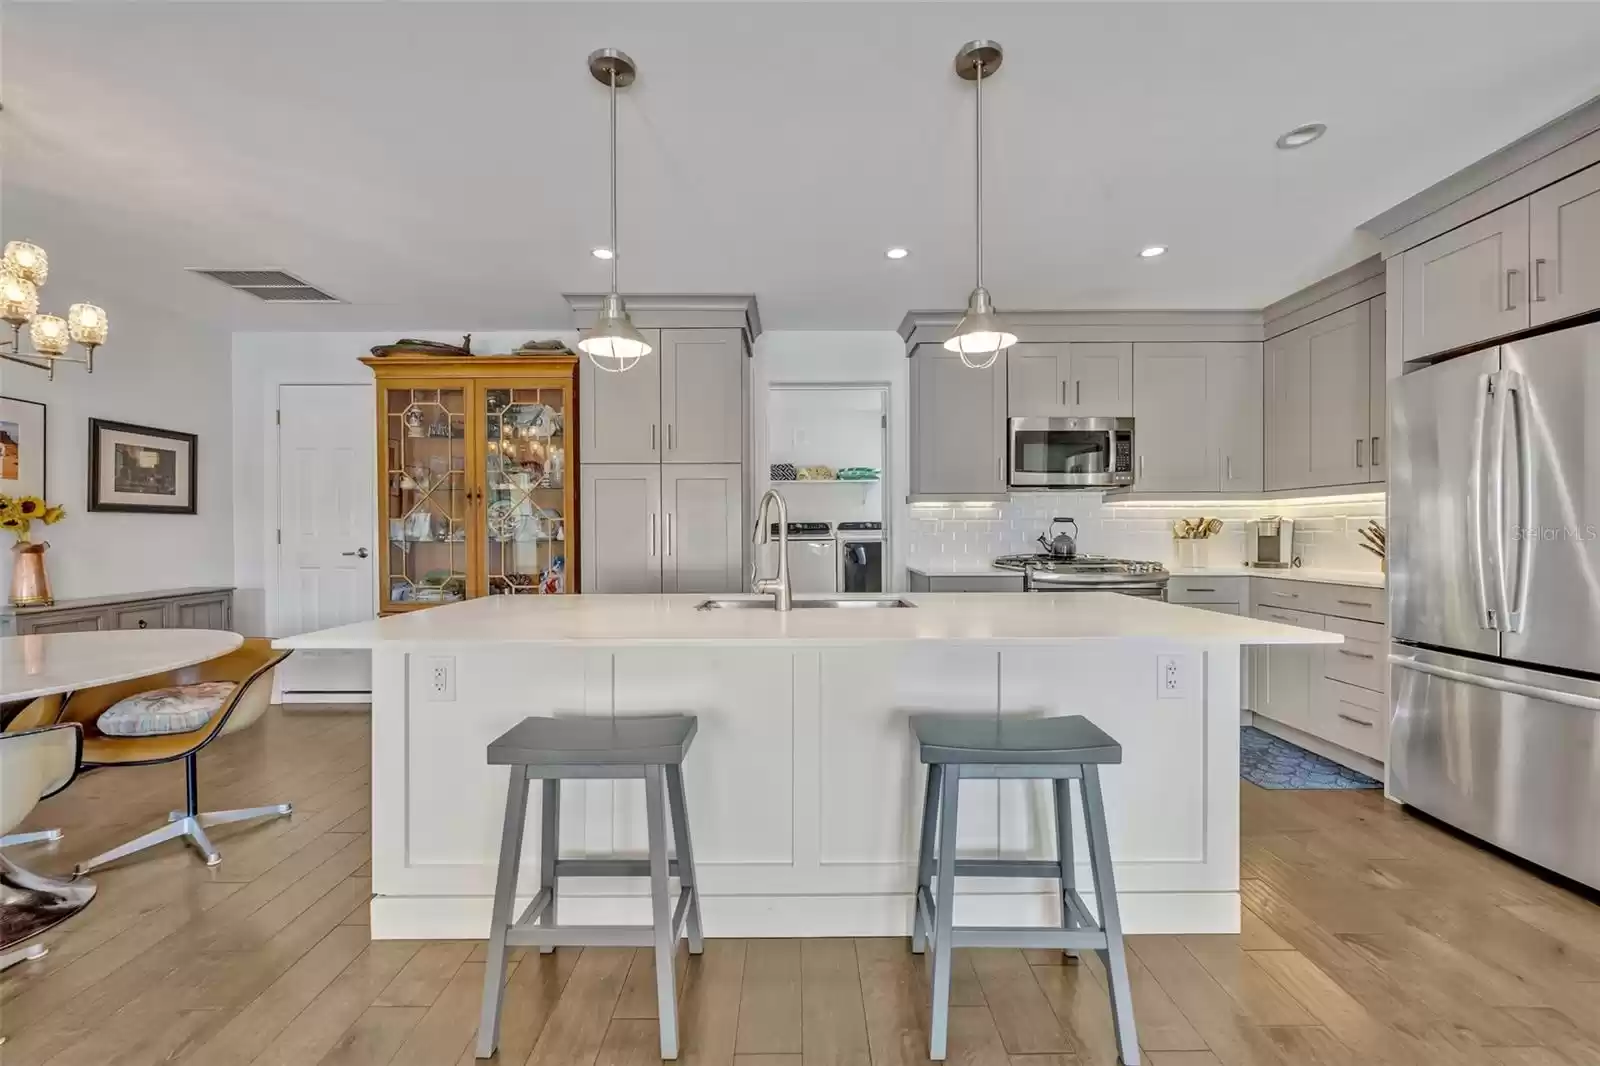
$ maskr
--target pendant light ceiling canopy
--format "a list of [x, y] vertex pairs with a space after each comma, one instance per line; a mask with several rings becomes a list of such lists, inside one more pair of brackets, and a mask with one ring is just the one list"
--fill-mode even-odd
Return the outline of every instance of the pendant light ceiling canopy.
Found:
[[617, 90], [632, 84], [637, 76], [637, 66], [626, 54], [614, 49], [600, 49], [588, 56], [588, 68], [593, 77], [609, 89], [610, 173], [610, 245], [611, 285], [598, 313], [594, 329], [579, 341], [579, 348], [586, 353], [597, 368], [609, 372], [624, 372], [653, 350], [651, 346], [634, 325], [618, 288], [617, 188]]
[[966, 312], [943, 347], [959, 354], [964, 364], [975, 369], [986, 369], [997, 361], [999, 352], [1015, 344], [1018, 338], [1006, 328], [995, 311], [989, 294], [983, 285], [983, 200], [982, 81], [999, 69], [1003, 59], [1003, 50], [997, 42], [976, 39], [963, 45], [955, 59], [954, 70], [961, 79], [973, 82], [975, 93], [975, 215], [976, 285], [969, 296]]

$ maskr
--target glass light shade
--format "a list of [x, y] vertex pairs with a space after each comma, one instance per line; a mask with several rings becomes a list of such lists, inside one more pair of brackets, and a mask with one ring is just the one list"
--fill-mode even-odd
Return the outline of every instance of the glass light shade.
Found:
[[41, 354], [53, 356], [62, 355], [66, 350], [69, 340], [67, 322], [58, 316], [50, 315], [35, 315], [30, 324], [30, 337], [34, 348]]
[[98, 306], [86, 303], [77, 303], [70, 306], [68, 317], [68, 326], [71, 340], [83, 346], [91, 348], [104, 344], [108, 335], [108, 319], [105, 311]]
[[48, 256], [41, 247], [25, 241], [16, 240], [6, 243], [0, 262], [5, 270], [40, 287], [46, 282], [48, 274]]
[[579, 348], [586, 353], [597, 368], [609, 372], [624, 372], [632, 367], [653, 349], [633, 324], [620, 294], [612, 293], [605, 297], [593, 331], [579, 341]]
[[944, 349], [960, 354], [963, 364], [974, 369], [987, 369], [997, 361], [999, 352], [1017, 343], [1017, 336], [1005, 329], [994, 309], [986, 288], [978, 287], [970, 295], [966, 313], [960, 321], [951, 337], [944, 342]]
[[9, 271], [2, 271], [0, 275], [0, 319], [17, 326], [27, 323], [37, 311], [39, 301], [38, 290], [34, 283], [24, 279]]

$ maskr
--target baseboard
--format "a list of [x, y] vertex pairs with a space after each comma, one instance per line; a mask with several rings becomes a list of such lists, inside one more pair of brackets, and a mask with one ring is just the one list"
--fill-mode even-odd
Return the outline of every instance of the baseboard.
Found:
[[[739, 938], [909, 936], [912, 918], [911, 896], [894, 894], [866, 896], [726, 896], [705, 898], [702, 905], [706, 936]], [[372, 939], [485, 939], [491, 919], [493, 901], [488, 897], [412, 897], [378, 896], [373, 898], [370, 913]], [[1124, 929], [1129, 934], [1236, 933], [1240, 932], [1240, 900], [1237, 891], [1209, 892], [1118, 893]], [[1053, 894], [964, 893], [957, 896], [955, 922], [968, 925], [1056, 925], [1060, 909]], [[650, 916], [647, 896], [562, 896], [561, 921], [573, 924], [649, 924]], [[529, 901], [519, 898], [513, 912], [519, 912]]]
[[1259, 716], [1253, 716], [1254, 727], [1370, 777], [1382, 783], [1386, 780], [1384, 764], [1378, 761], [1275, 720]]

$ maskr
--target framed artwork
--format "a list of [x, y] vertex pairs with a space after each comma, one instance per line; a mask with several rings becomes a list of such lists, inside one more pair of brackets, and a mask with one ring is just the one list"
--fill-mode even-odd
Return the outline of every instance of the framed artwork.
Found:
[[46, 404], [5, 397], [0, 397], [0, 493], [12, 496], [34, 495], [44, 499], [47, 495], [46, 432]]
[[98, 419], [90, 419], [88, 511], [172, 514], [196, 514], [197, 465], [196, 461], [197, 435]]

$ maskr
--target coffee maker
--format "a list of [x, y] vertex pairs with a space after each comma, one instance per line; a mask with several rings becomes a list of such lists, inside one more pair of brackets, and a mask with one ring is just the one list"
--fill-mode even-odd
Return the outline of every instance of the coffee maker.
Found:
[[1293, 548], [1293, 536], [1294, 520], [1277, 516], [1265, 516], [1252, 521], [1248, 526], [1246, 566], [1271, 569], [1288, 568], [1298, 564]]

